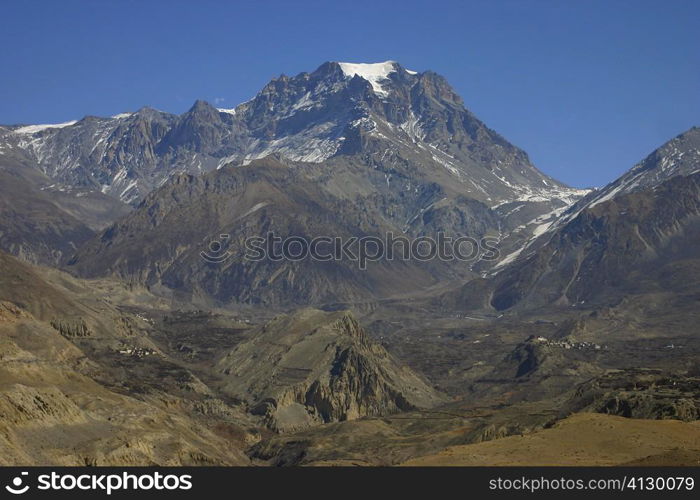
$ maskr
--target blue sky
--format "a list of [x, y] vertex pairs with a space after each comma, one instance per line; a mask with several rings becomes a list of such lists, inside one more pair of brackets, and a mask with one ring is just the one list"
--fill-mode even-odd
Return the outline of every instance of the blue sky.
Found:
[[700, 122], [700, 2], [692, 0], [568, 1], [356, 1], [350, 2], [288, 1], [243, 2], [205, 1], [24, 1], [2, 2], [0, 21], [0, 123], [53, 123], [94, 115], [106, 116], [148, 105], [169, 112], [183, 113], [198, 97], [228, 108], [252, 97], [271, 77], [313, 70], [324, 61], [376, 62], [391, 59], [419, 72], [430, 68], [446, 77], [476, 115], [512, 142], [527, 151], [539, 169], [574, 186], [602, 185], [615, 178], [660, 144]]

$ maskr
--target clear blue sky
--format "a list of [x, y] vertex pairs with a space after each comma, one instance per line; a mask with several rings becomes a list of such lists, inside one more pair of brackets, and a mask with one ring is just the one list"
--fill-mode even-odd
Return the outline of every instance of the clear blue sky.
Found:
[[601, 185], [613, 179], [662, 143], [693, 125], [700, 125], [700, 3], [694, 0], [622, 1], [467, 1], [463, 2], [373, 1], [318, 2], [305, 0], [244, 2], [202, 1], [3, 1], [0, 17], [0, 123], [51, 123], [80, 118], [87, 114], [107, 116], [147, 105], [180, 114], [199, 97], [226, 108], [252, 97], [271, 77], [313, 70], [325, 61], [373, 62], [394, 59], [413, 70], [433, 70], [447, 77], [472, 111], [510, 141], [526, 150], [540, 170], [575, 186]]

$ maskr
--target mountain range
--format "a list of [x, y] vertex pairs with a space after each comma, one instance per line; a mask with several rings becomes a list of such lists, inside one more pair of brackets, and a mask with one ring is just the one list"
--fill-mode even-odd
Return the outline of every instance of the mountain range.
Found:
[[418, 73], [404, 69], [397, 63], [389, 61], [376, 64], [325, 63], [312, 73], [303, 73], [291, 78], [284, 75], [272, 80], [252, 99], [230, 110], [217, 109], [203, 101], [197, 101], [188, 112], [178, 116], [147, 108], [106, 118], [88, 116], [78, 121], [52, 125], [6, 126], [2, 128], [2, 150], [19, 150], [56, 182], [64, 185], [91, 187], [127, 203], [136, 203], [174, 173], [199, 173], [219, 168], [229, 163], [242, 164], [277, 153], [292, 161], [319, 163], [338, 156], [358, 156], [402, 188], [407, 187], [407, 175], [420, 171], [424, 176], [462, 184], [460, 191], [491, 206], [518, 199], [537, 201], [559, 197], [568, 200], [576, 194], [534, 168], [525, 153], [488, 128], [463, 106], [463, 102], [443, 77], [431, 72]]
[[[18, 255], [16, 240], [22, 240], [22, 251], [39, 263], [70, 263], [83, 276], [116, 275], [133, 282], [179, 290], [189, 297], [203, 296], [220, 302], [317, 303], [386, 296], [404, 290], [411, 281], [419, 287], [434, 285], [452, 274], [464, 279], [474, 273], [474, 265], [381, 263], [368, 274], [338, 263], [311, 267], [286, 263], [252, 266], [240, 259], [215, 268], [202, 261], [198, 253], [221, 234], [233, 235], [232, 242], [273, 227], [283, 237], [290, 236], [288, 216], [295, 216], [299, 235], [307, 237], [356, 234], [378, 236], [388, 233], [412, 236], [491, 237], [508, 249], [528, 238], [536, 220], [551, 217], [587, 192], [566, 187], [535, 169], [524, 152], [487, 127], [470, 112], [443, 77], [431, 72], [415, 73], [394, 62], [372, 64], [325, 63], [313, 72], [274, 79], [249, 101], [231, 110], [219, 110], [200, 100], [180, 117], [146, 108], [107, 119], [91, 117], [61, 125], [4, 127], [0, 145], [2, 151], [52, 180], [51, 189], [74, 193], [74, 204], [94, 211], [93, 205], [85, 206], [86, 196], [106, 195], [135, 209], [132, 215], [90, 239], [85, 227], [75, 227], [70, 248], [48, 257], [43, 247], [54, 244], [50, 234], [31, 245], [24, 236], [31, 228], [15, 228], [4, 249]], [[122, 234], [159, 233], [157, 247], [144, 250], [141, 240], [121, 240]], [[252, 181], [264, 168], [238, 168], [247, 165], [267, 165], [271, 161], [286, 165], [274, 175]], [[236, 191], [251, 181], [257, 185], [235, 204]], [[128, 209], [120, 206], [109, 210], [116, 218]], [[185, 211], [191, 220], [185, 225], [179, 220]], [[102, 224], [103, 214], [93, 214]], [[103, 255], [105, 245], [112, 256]], [[137, 249], [126, 248], [136, 241]]]
[[[0, 125], [0, 400], [3, 464], [183, 465], [416, 464], [474, 461], [478, 443], [516, 435], [551, 436], [570, 426], [584, 435], [611, 421], [621, 436], [638, 428], [614, 417], [695, 421], [700, 414], [698, 313], [700, 278], [700, 128], [694, 127], [660, 146], [616, 180], [598, 189], [573, 189], [539, 171], [524, 152], [477, 119], [443, 77], [431, 71], [417, 72], [390, 61], [368, 64], [325, 62], [313, 72], [275, 78], [250, 100], [228, 110], [200, 100], [180, 116], [147, 107], [109, 117], [90, 116], [58, 125]], [[469, 259], [373, 259], [361, 266], [353, 259], [248, 259], [249, 239], [385, 238], [389, 234], [415, 241], [447, 235], [485, 244]], [[684, 463], [700, 458], [700, 448], [679, 452], [669, 443], [678, 436], [670, 431], [668, 446], [651, 457], [628, 454], [626, 460]], [[608, 414], [587, 418], [572, 413]]]

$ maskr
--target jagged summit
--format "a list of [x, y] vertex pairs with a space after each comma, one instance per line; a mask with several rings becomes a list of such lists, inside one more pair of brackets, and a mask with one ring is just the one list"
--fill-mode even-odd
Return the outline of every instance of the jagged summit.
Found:
[[554, 203], [560, 207], [582, 195], [539, 172], [530, 162], [527, 154], [490, 129], [465, 108], [461, 98], [441, 75], [428, 71], [419, 73], [405, 68], [395, 61], [374, 63], [326, 62], [313, 71], [291, 77], [283, 75], [268, 82], [255, 97], [231, 109], [219, 109], [200, 99], [188, 111], [178, 116], [144, 107], [133, 113], [53, 125], [32, 125], [15, 128], [2, 136], [2, 151], [14, 149], [31, 158], [50, 177], [62, 185], [89, 187], [134, 205], [170, 176], [182, 172], [199, 173], [230, 165], [245, 165], [254, 160], [276, 153], [293, 162], [323, 163], [333, 158], [347, 158], [383, 172], [408, 190], [425, 181], [453, 187], [456, 191], [493, 207], [512, 202]]

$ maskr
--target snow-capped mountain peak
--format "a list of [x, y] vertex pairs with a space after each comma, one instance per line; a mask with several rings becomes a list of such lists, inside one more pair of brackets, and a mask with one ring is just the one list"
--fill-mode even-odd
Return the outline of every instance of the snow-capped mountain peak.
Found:
[[[380, 96], [384, 97], [388, 95], [389, 91], [381, 84], [388, 79], [388, 75], [396, 71], [399, 66], [395, 61], [386, 61], [378, 63], [358, 63], [338, 62], [339, 65], [346, 77], [351, 78], [358, 76], [370, 82], [375, 93]], [[410, 74], [417, 74], [415, 71], [405, 70]]]
[[48, 176], [63, 184], [89, 186], [132, 204], [177, 172], [199, 173], [231, 165], [243, 165], [275, 153], [291, 161], [319, 163], [346, 156], [382, 173], [380, 180], [404, 191], [416, 193], [416, 182], [433, 183], [478, 200], [495, 209], [509, 202], [568, 204], [581, 196], [538, 171], [523, 152], [490, 129], [464, 107], [463, 101], [444, 78], [432, 72], [415, 73], [392, 61], [374, 63], [326, 62], [312, 72], [272, 79], [255, 97], [229, 110], [198, 100], [189, 111], [178, 116], [148, 108], [107, 118], [87, 117], [75, 123], [10, 128], [1, 142], [27, 153]]

